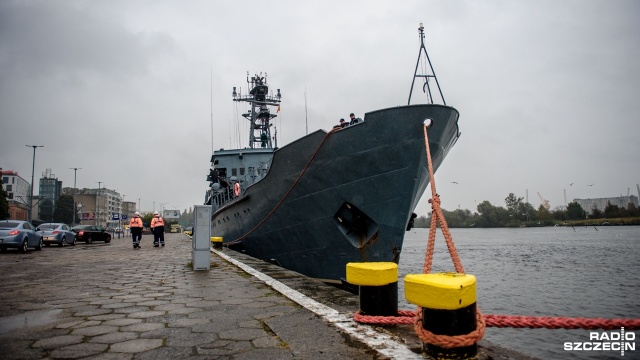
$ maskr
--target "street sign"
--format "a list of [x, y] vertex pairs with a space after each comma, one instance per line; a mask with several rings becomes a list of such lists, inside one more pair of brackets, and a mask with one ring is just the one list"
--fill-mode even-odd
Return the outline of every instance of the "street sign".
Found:
[[122, 214], [122, 218], [121, 216], [122, 220], [126, 220], [127, 219], [127, 215], [126, 214]]
[[113, 220], [119, 220], [119, 214], [117, 213], [113, 213], [112, 221]]

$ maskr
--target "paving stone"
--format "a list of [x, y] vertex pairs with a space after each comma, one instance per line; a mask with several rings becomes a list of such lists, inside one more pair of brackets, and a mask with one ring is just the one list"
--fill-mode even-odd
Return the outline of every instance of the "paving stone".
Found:
[[76, 359], [93, 355], [103, 352], [107, 350], [108, 346], [107, 344], [98, 344], [83, 343], [79, 344], [58, 348], [52, 351], [50, 355], [52, 359]]
[[[100, 325], [103, 322], [99, 321], [92, 320], [90, 321], [83, 321], [73, 326], [74, 329], [78, 329], [88, 327], [92, 327]], [[79, 318], [83, 318], [85, 317], [81, 317]]]
[[99, 354], [83, 358], [82, 360], [132, 360], [134, 356], [134, 354], [124, 353], [101, 353]]
[[128, 325], [130, 326], [125, 326], [121, 328], [121, 331], [148, 332], [149, 331], [165, 328], [165, 324], [161, 323], [137, 323], [139, 324]]
[[169, 327], [191, 327], [195, 325], [202, 324], [209, 324], [211, 321], [208, 319], [203, 319], [185, 318], [181, 318], [183, 319], [178, 319], [173, 321], [169, 321], [168, 324]]
[[74, 335], [91, 336], [95, 336], [110, 333], [116, 332], [120, 329], [115, 326], [110, 326], [100, 325], [98, 326], [94, 326], [81, 328], [73, 330], [71, 334]]
[[120, 319], [125, 317], [125, 315], [123, 314], [107, 314], [105, 315], [101, 315], [89, 317], [88, 316], [87, 320], [103, 321], [107, 320]]
[[63, 336], [58, 336], [39, 340], [35, 342], [32, 346], [35, 348], [41, 348], [48, 349], [75, 344], [81, 343], [83, 340], [83, 336], [79, 335], [65, 335]]
[[85, 322], [84, 320], [77, 320], [79, 321], [74, 321], [63, 323], [56, 325], [56, 328], [58, 328], [62, 329], [74, 327]]
[[114, 309], [125, 308], [130, 306], [130, 304], [124, 302], [108, 303], [109, 302], [106, 303], [101, 305], [101, 309]]
[[164, 344], [162, 339], [134, 339], [136, 340], [131, 340], [114, 344], [110, 346], [110, 351], [115, 352], [134, 353], [138, 353], [146, 351], [160, 347]]
[[135, 355], [135, 360], [174, 360], [178, 359], [183, 360], [207, 360], [216, 359], [210, 357], [206, 355], [201, 355], [196, 352], [193, 348], [187, 347], [160, 347], [143, 353], [139, 353]]
[[117, 333], [112, 333], [99, 336], [95, 336], [90, 339], [89, 342], [101, 343], [112, 344], [126, 341], [136, 339], [139, 337], [139, 334], [135, 332], [115, 332]]
[[89, 317], [98, 315], [109, 314], [113, 312], [109, 309], [103, 309], [95, 308], [97, 309], [89, 310], [85, 310], [74, 313], [74, 316], [79, 317]]
[[257, 339], [266, 335], [265, 331], [261, 329], [243, 328], [239, 328], [241, 329], [236, 329], [224, 331], [219, 334], [220, 339], [235, 340], [244, 340], [248, 341]]
[[141, 312], [136, 312], [128, 314], [129, 319], [130, 318], [138, 318], [142, 319], [154, 317], [163, 315], [166, 313], [163, 311], [139, 311]]
[[120, 318], [118, 319], [108, 320], [103, 322], [103, 325], [120, 326], [126, 326], [140, 323], [144, 320], [140, 319]]
[[252, 344], [256, 347], [260, 348], [265, 347], [277, 347], [281, 343], [277, 338], [270, 336], [264, 336], [266, 337], [261, 337], [256, 339], [252, 341]]
[[152, 307], [156, 310], [158, 310], [156, 307], [160, 305], [163, 305], [169, 303], [168, 301], [158, 300], [150, 300], [148, 301], [142, 301], [137, 303], [137, 305], [142, 306], [147, 306]]

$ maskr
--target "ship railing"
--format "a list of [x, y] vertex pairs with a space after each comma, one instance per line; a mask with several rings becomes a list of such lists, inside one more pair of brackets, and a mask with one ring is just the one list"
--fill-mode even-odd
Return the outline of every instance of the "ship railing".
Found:
[[251, 167], [247, 173], [237, 180], [240, 182], [242, 194], [246, 189], [246, 188], [264, 178], [270, 167], [273, 158], [270, 159], [261, 163], [256, 167]]
[[[220, 189], [211, 191], [211, 203], [214, 211], [241, 196], [244, 194], [247, 188], [264, 178], [268, 171], [273, 158], [271, 158], [264, 162], [260, 163], [257, 167], [253, 168], [241, 177], [234, 181], [229, 179], [227, 181], [229, 185], [226, 187], [221, 187]], [[234, 192], [234, 186], [237, 181], [240, 185], [241, 192], [239, 196], [236, 196]]]

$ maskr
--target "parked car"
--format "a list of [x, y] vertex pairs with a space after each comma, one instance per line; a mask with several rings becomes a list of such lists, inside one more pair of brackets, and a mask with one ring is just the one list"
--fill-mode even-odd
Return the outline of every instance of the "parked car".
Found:
[[56, 244], [61, 247], [68, 245], [76, 246], [76, 233], [71, 231], [71, 228], [67, 225], [63, 223], [44, 223], [39, 225], [36, 230], [41, 232], [43, 236], [44, 245], [49, 246], [52, 244]]
[[72, 232], [76, 233], [76, 237], [77, 241], [83, 241], [88, 244], [92, 243], [94, 241], [103, 241], [108, 244], [111, 240], [111, 234], [106, 231], [103, 227], [90, 225], [77, 225], [72, 228]]
[[25, 253], [29, 247], [39, 251], [43, 246], [43, 236], [30, 222], [17, 220], [0, 220], [0, 251], [4, 251], [10, 248], [17, 248], [20, 252]]

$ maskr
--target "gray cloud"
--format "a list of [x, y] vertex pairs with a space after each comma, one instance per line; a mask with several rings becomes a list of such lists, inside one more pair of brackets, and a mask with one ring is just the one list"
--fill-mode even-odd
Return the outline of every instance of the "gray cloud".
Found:
[[[528, 188], [530, 201], [536, 206], [538, 190], [556, 206], [561, 205], [565, 187], [569, 197], [617, 196], [640, 181], [637, 115], [639, 111], [640, 76], [635, 68], [640, 56], [640, 24], [634, 19], [640, 7], [635, 1], [583, 1], [460, 1], [456, 2], [416, 1], [393, 3], [382, 1], [268, 2], [34, 1], [0, 3], [0, 166], [30, 178], [31, 154], [25, 143], [46, 145], [37, 153], [36, 176], [49, 167], [69, 187], [74, 179], [71, 167], [83, 167], [78, 174], [79, 187], [97, 187], [97, 180], [133, 199], [141, 198], [143, 210], [150, 210], [154, 202], [185, 208], [203, 201], [211, 150], [246, 142], [245, 121], [236, 114], [245, 110], [230, 101], [231, 87], [246, 88], [246, 72], [268, 72], [271, 88], [281, 88], [284, 97], [278, 127], [280, 145], [290, 142], [305, 133], [307, 117], [309, 130], [327, 129], [351, 111], [359, 114], [385, 107], [406, 104], [418, 49], [417, 24], [424, 21], [429, 52], [448, 104], [461, 111], [460, 126], [463, 135], [435, 177], [445, 208], [474, 208], [483, 199], [500, 206], [510, 191], [524, 197]], [[426, 195], [416, 212], [427, 213]]]

